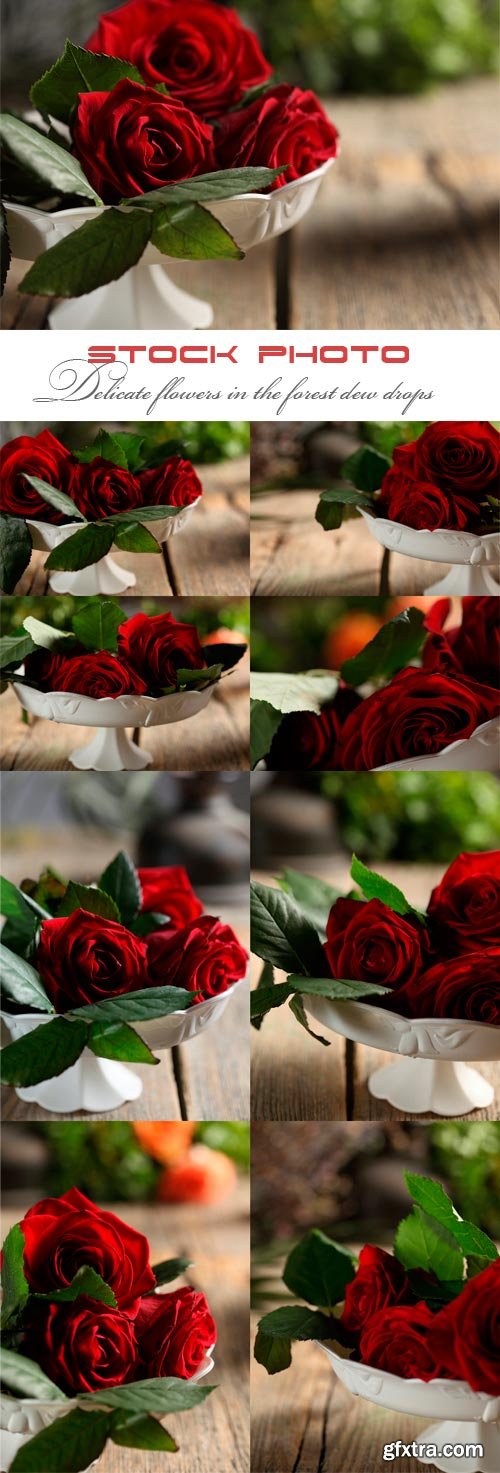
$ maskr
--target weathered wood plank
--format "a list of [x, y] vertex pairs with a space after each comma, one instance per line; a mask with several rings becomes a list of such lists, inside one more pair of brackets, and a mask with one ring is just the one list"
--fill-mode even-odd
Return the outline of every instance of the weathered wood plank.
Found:
[[249, 568], [250, 546], [248, 512], [246, 522], [238, 509], [233, 506], [227, 492], [214, 490], [205, 496], [203, 502], [180, 533], [165, 543], [165, 557], [173, 590], [179, 594], [223, 596], [248, 596], [250, 587]]
[[230, 1001], [220, 1021], [179, 1049], [180, 1083], [184, 1103], [183, 1114], [189, 1119], [248, 1120], [250, 1115], [249, 1020], [248, 990], [243, 986]]

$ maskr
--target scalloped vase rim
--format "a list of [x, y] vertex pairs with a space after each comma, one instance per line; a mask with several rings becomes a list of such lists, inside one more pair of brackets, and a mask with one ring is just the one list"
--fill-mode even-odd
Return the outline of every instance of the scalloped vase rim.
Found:
[[[87, 525], [94, 526], [100, 523], [100, 519], [96, 518], [95, 520], [81, 519], [70, 520], [60, 523], [54, 523], [19, 514], [13, 514], [14, 518], [25, 521], [28, 526], [32, 526], [43, 535], [48, 527], [55, 532], [71, 532], [83, 529]], [[186, 505], [175, 508], [176, 516], [171, 519], [176, 520], [177, 516], [189, 511], [200, 503], [203, 497], [203, 491], [194, 500]], [[154, 528], [157, 524], [161, 526], [161, 518], [151, 521], [143, 520], [138, 525]], [[168, 513], [172, 508], [167, 503], [164, 510]], [[132, 509], [135, 512], [140, 511], [141, 507]], [[170, 516], [165, 519], [170, 520]]]
[[[134, 701], [139, 702], [147, 700], [157, 707], [162, 703], [179, 696], [199, 696], [214, 688], [222, 678], [222, 674], [231, 674], [231, 670], [222, 673], [218, 678], [199, 689], [190, 689], [174, 691], [162, 696], [153, 696], [147, 693], [125, 692], [116, 697], [106, 696], [97, 698], [73, 691], [64, 691], [54, 690], [42, 691], [39, 687], [31, 686], [24, 682], [19, 687], [20, 691], [27, 691], [33, 694], [51, 697], [62, 697], [66, 699], [78, 699], [86, 701], [93, 706], [98, 706], [105, 702], [113, 701], [113, 706], [120, 710], [120, 702], [124, 699], [128, 702]], [[15, 680], [12, 684], [18, 693]]]
[[423, 537], [433, 536], [454, 539], [458, 537], [469, 540], [472, 546], [500, 537], [500, 530], [495, 529], [489, 532], [481, 532], [475, 533], [457, 528], [414, 528], [405, 523], [371, 513], [361, 506], [355, 508], [368, 523], [372, 522], [381, 527], [386, 527], [392, 531], [401, 528], [410, 533], [417, 539]]
[[[160, 1015], [156, 1018], [135, 1019], [132, 1026], [139, 1026], [151, 1023], [160, 1023], [167, 1018], [175, 1018], [182, 1017], [186, 1014], [198, 1014], [202, 1008], [206, 1008], [220, 998], [230, 996], [249, 979], [249, 968], [248, 966], [245, 975], [233, 983], [222, 992], [206, 998], [183, 1009], [176, 1009], [169, 1013]], [[59, 1016], [56, 1012], [52, 1013], [43, 1012], [9, 1013], [7, 1009], [0, 1007], [0, 1018], [6, 1021], [8, 1027], [8, 1020], [15, 1018], [21, 1021], [51, 1021]], [[102, 999], [106, 1001], [111, 999]]]
[[317, 1347], [326, 1351], [329, 1357], [336, 1360], [342, 1365], [347, 1365], [355, 1370], [380, 1376], [389, 1386], [427, 1388], [431, 1386], [438, 1389], [452, 1387], [463, 1390], [464, 1394], [478, 1397], [487, 1404], [497, 1399], [492, 1393], [476, 1391], [465, 1381], [452, 1378], [434, 1377], [429, 1381], [425, 1381], [420, 1378], [404, 1378], [382, 1368], [369, 1365], [349, 1357], [342, 1357], [324, 1341], [316, 1340], [314, 1342]]
[[388, 1008], [379, 1009], [375, 1003], [364, 1002], [359, 999], [338, 998], [326, 1000], [334, 1002], [336, 1007], [346, 1006], [362, 1011], [362, 1017], [373, 1012], [389, 1020], [393, 1019], [398, 1023], [405, 1024], [409, 1030], [414, 1024], [435, 1029], [448, 1028], [450, 1024], [454, 1025], [458, 1028], [463, 1027], [491, 1035], [500, 1039], [500, 1027], [492, 1024], [487, 1024], [464, 1018], [449, 1017], [445, 1018], [412, 1016], [408, 1017]]

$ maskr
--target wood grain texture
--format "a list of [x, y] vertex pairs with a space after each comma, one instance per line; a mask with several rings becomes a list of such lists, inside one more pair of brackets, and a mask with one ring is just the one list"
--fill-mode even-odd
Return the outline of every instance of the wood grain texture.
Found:
[[[186, 1273], [186, 1280], [207, 1295], [218, 1329], [215, 1367], [207, 1381], [217, 1387], [208, 1401], [192, 1411], [166, 1419], [166, 1425], [181, 1446], [175, 1460], [176, 1473], [204, 1473], [213, 1468], [219, 1473], [248, 1473], [249, 1460], [248, 1333], [248, 1272], [249, 1268], [248, 1183], [241, 1181], [228, 1200], [213, 1207], [119, 1203], [110, 1207], [132, 1226], [146, 1234], [150, 1240], [152, 1264], [181, 1252], [193, 1259], [193, 1267]], [[160, 1462], [159, 1453], [138, 1452], [108, 1444], [99, 1466], [99, 1473], [133, 1473], [139, 1466], [142, 1473], [158, 1473]], [[9, 1208], [4, 1215], [4, 1232], [24, 1215], [27, 1203]]]
[[[430, 1114], [406, 1115], [383, 1100], [376, 1100], [368, 1090], [368, 1080], [371, 1073], [394, 1060], [394, 1055], [349, 1042], [325, 1029], [330, 1046], [326, 1047], [307, 1036], [286, 1005], [267, 1015], [259, 1031], [252, 1029], [251, 1054], [251, 1107], [253, 1120], [394, 1120], [410, 1119], [420, 1122], [441, 1118]], [[422, 865], [409, 867], [398, 863], [384, 862], [383, 875], [400, 887], [417, 907], [426, 907], [431, 890], [441, 876], [443, 866]], [[462, 1118], [469, 1122], [497, 1118], [500, 1095], [500, 1062], [479, 1064], [480, 1073], [494, 1086], [495, 1097], [490, 1107], [473, 1111]], [[349, 866], [340, 858], [326, 865], [314, 859], [307, 864], [307, 873], [316, 873], [345, 893], [350, 888]], [[252, 978], [255, 986], [262, 964], [258, 958], [252, 957]], [[287, 861], [292, 867], [305, 869], [303, 860], [290, 857]], [[275, 883], [273, 875], [258, 874], [258, 878], [269, 884]], [[275, 981], [283, 981], [286, 975], [275, 970]], [[315, 1032], [321, 1033], [321, 1027], [312, 1020], [311, 1025]]]
[[[337, 531], [326, 532], [315, 519], [320, 491], [300, 490], [294, 492], [280, 491], [256, 494], [251, 503], [251, 594], [263, 596], [278, 595], [285, 596], [378, 595], [380, 591], [383, 551], [361, 517], [348, 519]], [[448, 566], [390, 553], [390, 594], [421, 594], [448, 571]]]
[[[168, 262], [168, 271], [177, 284], [212, 304], [215, 328], [374, 329], [421, 329], [498, 328], [499, 322], [497, 267], [498, 228], [497, 223], [496, 103], [495, 78], [479, 78], [438, 88], [419, 97], [343, 97], [325, 104], [341, 135], [341, 152], [307, 218], [286, 238], [256, 247], [243, 262]], [[45, 328], [51, 303], [44, 299], [23, 297], [15, 289], [25, 273], [25, 263], [16, 263], [9, 276], [3, 316], [5, 329]]]

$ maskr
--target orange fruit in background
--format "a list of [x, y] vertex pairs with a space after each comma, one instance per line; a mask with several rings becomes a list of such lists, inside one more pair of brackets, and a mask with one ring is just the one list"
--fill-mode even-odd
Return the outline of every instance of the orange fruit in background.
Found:
[[157, 1186], [157, 1197], [162, 1202], [194, 1202], [208, 1204], [215, 1203], [226, 1197], [237, 1183], [237, 1172], [233, 1161], [222, 1152], [214, 1150], [200, 1143], [191, 1147], [181, 1159], [165, 1170]]
[[196, 1124], [189, 1122], [133, 1122], [134, 1132], [144, 1151], [154, 1159], [164, 1165], [168, 1166], [184, 1156], [191, 1144]]
[[204, 637], [202, 642], [204, 645], [213, 644], [245, 644], [245, 636], [237, 630], [224, 627], [219, 627], [218, 629], [209, 634]]
[[345, 660], [353, 657], [371, 641], [378, 632], [384, 621], [381, 617], [361, 610], [344, 615], [339, 625], [331, 630], [326, 637], [323, 648], [323, 660], [326, 667], [337, 671]]

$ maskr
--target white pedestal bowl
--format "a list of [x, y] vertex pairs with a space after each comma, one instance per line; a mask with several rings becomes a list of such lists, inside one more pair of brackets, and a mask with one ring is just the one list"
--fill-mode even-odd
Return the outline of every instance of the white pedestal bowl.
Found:
[[483, 1446], [483, 1455], [435, 1457], [417, 1453], [418, 1460], [433, 1466], [444, 1473], [497, 1473], [500, 1466], [500, 1397], [494, 1398], [486, 1393], [474, 1392], [466, 1382], [440, 1378], [427, 1382], [416, 1379], [404, 1379], [393, 1374], [342, 1357], [325, 1343], [316, 1341], [316, 1345], [325, 1353], [335, 1373], [344, 1386], [355, 1395], [391, 1410], [423, 1417], [436, 1417], [438, 1421], [427, 1427], [419, 1435], [422, 1447], [432, 1445], [442, 1452], [445, 1447]]
[[500, 718], [494, 718], [478, 726], [470, 738], [455, 741], [438, 753], [431, 756], [418, 758], [414, 757], [383, 765], [373, 770], [382, 772], [397, 771], [477, 771], [498, 772], [500, 765]]
[[146, 695], [123, 695], [115, 699], [107, 697], [95, 700], [87, 696], [54, 691], [43, 692], [28, 685], [14, 682], [14, 689], [22, 706], [33, 715], [65, 724], [72, 724], [97, 728], [96, 734], [88, 744], [71, 753], [68, 759], [72, 766], [80, 770], [121, 771], [142, 770], [151, 764], [152, 756], [140, 748], [127, 734], [126, 728], [150, 727], [184, 721], [197, 715], [208, 703], [216, 687], [215, 683], [203, 690], [180, 692], [157, 698]]
[[435, 1114], [448, 1118], [489, 1106], [495, 1097], [493, 1089], [477, 1070], [470, 1067], [471, 1062], [500, 1060], [500, 1028], [459, 1019], [408, 1019], [394, 1012], [365, 1003], [341, 1001], [304, 995], [302, 1000], [309, 1015], [321, 1025], [355, 1042], [398, 1055], [397, 1062], [376, 1070], [369, 1078], [368, 1087], [373, 1097], [385, 1100], [405, 1114]]
[[[49, 317], [50, 326], [57, 329], [208, 328], [214, 319], [211, 306], [180, 289], [168, 278], [165, 256], [150, 245], [137, 265], [118, 280], [80, 297], [66, 301], [54, 308]], [[286, 232], [306, 214], [312, 205], [323, 178], [334, 161], [329, 159], [321, 167], [269, 194], [248, 193], [205, 206], [229, 231], [241, 249], [246, 252], [260, 243]], [[6, 204], [13, 257], [30, 262], [87, 221], [96, 218], [96, 208], [80, 207], [61, 211], [52, 215], [28, 206]]]
[[[117, 594], [135, 586], [137, 581], [134, 572], [121, 568], [109, 554], [77, 572], [49, 572], [49, 586], [55, 593], [70, 593], [76, 595]], [[83, 522], [76, 521], [58, 525], [28, 519], [27, 524], [31, 533], [33, 548], [49, 553], [83, 527]], [[178, 515], [153, 522], [146, 522], [142, 524], [150, 531], [160, 545], [182, 530], [194, 509], [201, 502], [201, 495], [194, 502], [179, 510]]]
[[375, 517], [360, 507], [359, 510], [376, 541], [386, 549], [417, 559], [452, 564], [450, 571], [444, 578], [422, 591], [430, 595], [477, 595], [500, 594], [500, 531], [479, 535], [466, 532], [442, 530], [418, 530], [382, 517]]
[[[143, 1093], [143, 1082], [126, 1064], [95, 1056], [90, 1049], [85, 1049], [76, 1064], [59, 1075], [28, 1088], [16, 1088], [17, 1097], [28, 1103], [34, 1103], [51, 1112], [65, 1115], [74, 1111], [83, 1111], [101, 1113], [115, 1110], [128, 1101], [136, 1099]], [[230, 1000], [247, 979], [243, 978], [224, 992], [184, 1010], [180, 1010], [165, 1017], [134, 1024], [135, 1030], [154, 1052], [171, 1049], [196, 1037], [209, 1026], [221, 1018]], [[41, 1014], [10, 1014], [4, 1011], [0, 1015], [14, 1040], [24, 1036], [39, 1026], [50, 1022], [53, 1015]]]

